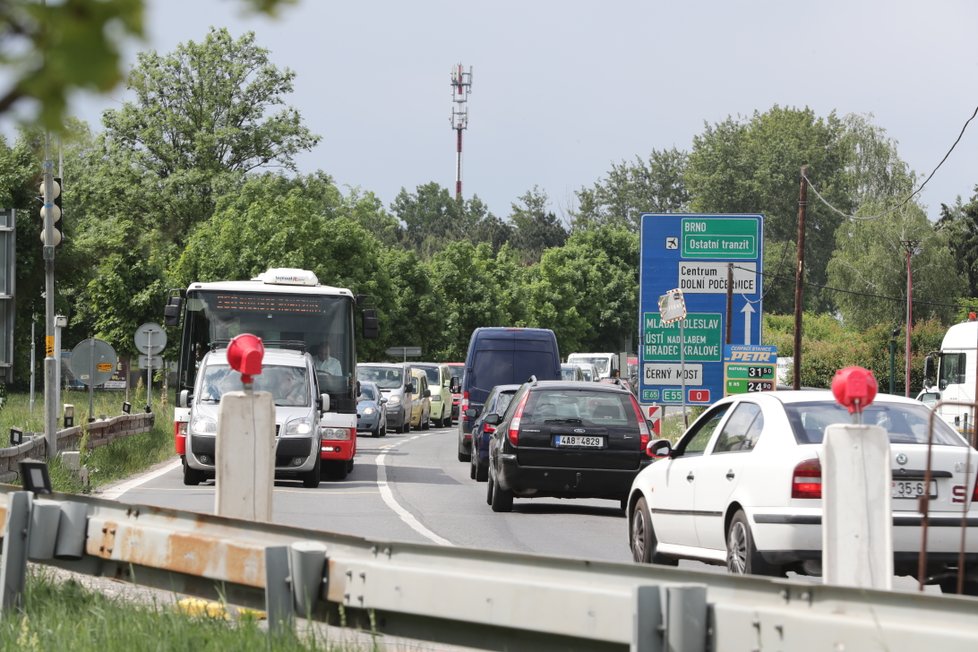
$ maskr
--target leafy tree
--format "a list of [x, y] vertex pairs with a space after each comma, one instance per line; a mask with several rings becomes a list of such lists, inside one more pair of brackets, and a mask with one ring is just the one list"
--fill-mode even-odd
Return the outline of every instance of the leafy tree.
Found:
[[418, 187], [413, 194], [402, 188], [391, 205], [391, 210], [403, 226], [401, 243], [427, 260], [450, 243], [459, 240], [490, 243], [495, 251], [511, 236], [510, 226], [494, 216], [477, 196], [462, 202], [457, 202], [447, 189], [433, 181]]
[[513, 226], [512, 244], [514, 249], [521, 252], [524, 261], [531, 263], [537, 262], [544, 251], [549, 248], [562, 246], [567, 238], [567, 232], [552, 211], [547, 211], [548, 197], [545, 193], [536, 186], [519, 197], [519, 203], [513, 203], [510, 219]]
[[579, 209], [572, 213], [574, 230], [586, 229], [596, 225], [607, 224], [627, 225], [638, 230], [641, 212], [680, 212], [686, 210], [690, 197], [684, 178], [688, 162], [688, 156], [686, 152], [674, 148], [667, 150], [652, 150], [647, 162], [637, 157], [632, 165], [624, 162], [613, 165], [606, 179], [598, 181], [590, 188], [583, 188], [577, 193]]
[[573, 234], [564, 246], [546, 251], [539, 264], [528, 272], [525, 290], [529, 325], [552, 328], [556, 332], [561, 351], [621, 350], [628, 348], [637, 329], [638, 274], [635, 262], [638, 258], [638, 235], [622, 227], [605, 226]]
[[[739, 213], [761, 213], [765, 215], [765, 241], [767, 245], [795, 240], [797, 233], [797, 214], [800, 169], [803, 164], [809, 164], [809, 177], [815, 181], [822, 196], [844, 213], [853, 209], [850, 191], [851, 177], [846, 174], [845, 164], [847, 160], [842, 144], [844, 125], [833, 113], [827, 119], [817, 118], [810, 109], [792, 109], [775, 106], [766, 113], [755, 113], [750, 120], [728, 119], [715, 125], [708, 125], [704, 133], [695, 137], [685, 181], [692, 196], [691, 209], [698, 212]], [[806, 222], [806, 264], [808, 281], [821, 285], [825, 283], [825, 266], [835, 245], [834, 235], [841, 218], [838, 213], [816, 200], [810, 193]], [[777, 295], [765, 300], [766, 309], [781, 312], [793, 311], [793, 303], [783, 304]], [[806, 305], [828, 305], [818, 292], [806, 291]]]
[[[956, 265], [945, 234], [935, 230], [922, 211], [915, 206], [906, 206], [898, 212], [872, 219], [850, 220], [838, 229], [836, 247], [828, 266], [828, 281], [831, 286], [849, 291], [837, 293], [835, 301], [846, 323], [861, 330], [880, 323], [890, 325], [904, 323], [906, 311], [906, 241], [918, 242], [917, 252], [911, 260], [915, 320], [921, 321], [931, 318], [948, 320], [954, 312], [953, 300], [967, 289], [965, 282], [955, 271]], [[873, 212], [873, 204], [864, 204], [864, 211]]]
[[274, 112], [293, 89], [294, 72], [279, 70], [270, 62], [268, 50], [256, 46], [254, 32], [234, 40], [226, 29], [212, 29], [202, 43], [188, 42], [179, 45], [174, 53], [163, 56], [151, 51], [142, 53], [126, 84], [137, 98], [103, 114], [105, 155], [116, 172], [128, 171], [132, 181], [172, 203], [166, 224], [170, 241], [180, 242], [192, 226], [210, 217], [222, 184], [235, 183], [242, 173], [273, 165], [295, 170], [295, 154], [312, 148], [320, 139], [303, 126], [298, 111], [289, 107]]
[[[120, 50], [126, 41], [143, 35], [144, 0], [65, 0], [55, 3], [43, 3], [32, 0], [10, 0], [0, 4], [0, 63], [8, 71], [10, 84], [0, 95], [0, 114], [25, 105], [28, 120], [53, 131], [61, 131], [70, 93], [77, 89], [106, 92], [114, 88], [123, 78]], [[255, 11], [272, 14], [280, 5], [291, 4], [295, 0], [240, 0]]]
[[382, 340], [385, 349], [394, 346], [421, 346], [424, 357], [436, 357], [438, 352], [446, 347], [445, 324], [449, 322], [448, 310], [435, 288], [436, 277], [413, 251], [395, 248], [386, 252], [379, 262], [390, 279], [391, 295], [387, 300], [380, 303]]
[[946, 235], [958, 268], [964, 273], [967, 281], [967, 291], [970, 296], [978, 296], [978, 187], [976, 187], [976, 193], [967, 204], [963, 204], [959, 197], [953, 206], [942, 204], [941, 211], [941, 216], [937, 224], [938, 230]]

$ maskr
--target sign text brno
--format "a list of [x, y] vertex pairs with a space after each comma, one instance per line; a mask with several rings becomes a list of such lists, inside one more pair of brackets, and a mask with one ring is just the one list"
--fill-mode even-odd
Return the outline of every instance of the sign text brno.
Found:
[[[730, 345], [760, 345], [763, 286], [763, 215], [756, 214], [643, 214], [641, 220], [640, 247], [639, 348], [639, 398], [642, 403], [677, 404], [709, 404], [724, 396], [723, 349], [727, 323], [727, 285], [731, 270], [733, 278], [733, 298]], [[681, 321], [665, 324], [659, 309], [660, 296], [674, 289], [682, 290], [687, 316]], [[677, 379], [684, 376], [687, 394], [684, 398]], [[681, 357], [689, 368], [681, 370]]]

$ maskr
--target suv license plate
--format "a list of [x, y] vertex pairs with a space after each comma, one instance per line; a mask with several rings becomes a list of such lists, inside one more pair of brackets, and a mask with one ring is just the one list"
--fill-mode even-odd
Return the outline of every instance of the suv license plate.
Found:
[[598, 436], [576, 435], [556, 435], [554, 438], [554, 445], [557, 447], [573, 447], [600, 448], [604, 448], [604, 438]]
[[[891, 488], [891, 495], [893, 499], [911, 499], [918, 498], [925, 495], [924, 489], [925, 485], [924, 480], [903, 480], [901, 481], [892, 481]], [[937, 497], [937, 484], [936, 480], [931, 480], [930, 485], [930, 490], [927, 495], [932, 499]]]

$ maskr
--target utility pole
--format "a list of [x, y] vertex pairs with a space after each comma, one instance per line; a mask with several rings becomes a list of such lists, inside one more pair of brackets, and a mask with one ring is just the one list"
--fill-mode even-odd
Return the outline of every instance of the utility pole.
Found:
[[912, 312], [912, 283], [911, 260], [912, 255], [916, 253], [920, 242], [916, 240], [902, 240], [901, 243], [904, 246], [906, 254], [906, 270], [907, 278], [906, 301], [905, 372], [905, 397], [910, 397], [911, 344]]
[[470, 66], [468, 72], [464, 72], [461, 62], [452, 70], [451, 79], [453, 102], [452, 115], [450, 121], [452, 127], [456, 132], [456, 202], [461, 203], [462, 199], [462, 184], [461, 177], [462, 155], [462, 131], [467, 128], [468, 121], [467, 106], [468, 95], [471, 91], [472, 79], [472, 67]]
[[43, 216], [42, 248], [45, 271], [45, 322], [44, 395], [44, 431], [46, 443], [46, 456], [50, 460], [57, 455], [57, 394], [55, 358], [54, 305], [55, 288], [54, 277], [55, 245], [57, 244], [54, 225], [56, 220], [54, 200], [55, 196], [53, 164], [49, 157], [49, 137], [45, 135], [45, 159], [43, 165], [43, 206], [41, 211]]
[[801, 168], [801, 175], [798, 208], [797, 259], [795, 282], [794, 350], [793, 369], [793, 389], [798, 390], [801, 386], [800, 382], [801, 372], [803, 283], [804, 257], [805, 221], [807, 206], [807, 178], [808, 166], [804, 164]]

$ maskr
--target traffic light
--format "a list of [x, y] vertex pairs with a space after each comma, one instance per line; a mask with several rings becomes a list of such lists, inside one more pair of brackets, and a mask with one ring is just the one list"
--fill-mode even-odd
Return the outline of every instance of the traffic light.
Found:
[[52, 219], [53, 229], [53, 246], [59, 246], [63, 240], [62, 233], [62, 211], [61, 178], [53, 177], [51, 204], [49, 211], [44, 204], [44, 185], [43, 180], [40, 187], [40, 197], [42, 205], [40, 212], [42, 219], [42, 224], [41, 239], [42, 243], [47, 244], [45, 237], [48, 219]]

